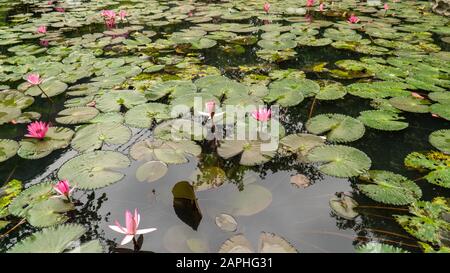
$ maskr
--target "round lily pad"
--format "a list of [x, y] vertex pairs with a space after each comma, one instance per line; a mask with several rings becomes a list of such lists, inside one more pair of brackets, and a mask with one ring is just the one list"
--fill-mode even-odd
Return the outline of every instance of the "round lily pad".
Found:
[[167, 119], [171, 118], [168, 105], [157, 103], [148, 103], [146, 104], [139, 105], [129, 110], [125, 115], [125, 123], [131, 126], [139, 128], [148, 128], [152, 125], [153, 121], [160, 122]]
[[375, 129], [387, 131], [397, 131], [402, 130], [408, 127], [409, 123], [401, 120], [405, 119], [394, 112], [385, 110], [369, 110], [360, 112], [358, 119], [362, 122], [367, 126]]
[[131, 90], [115, 90], [104, 94], [96, 100], [96, 108], [103, 112], [119, 112], [122, 106], [130, 109], [137, 105], [145, 103], [147, 101], [144, 95], [135, 91]]
[[55, 120], [59, 123], [64, 124], [75, 124], [84, 123], [92, 119], [97, 116], [99, 112], [96, 108], [90, 107], [74, 107], [72, 108], [68, 108], [63, 110], [58, 113], [58, 118], [57, 116]]
[[73, 139], [71, 143], [72, 147], [78, 151], [83, 152], [96, 150], [101, 148], [104, 144], [113, 145], [123, 144], [127, 142], [131, 137], [131, 130], [127, 127], [121, 124], [105, 122], [106, 123], [98, 123], [86, 125], [77, 130]]
[[12, 107], [1, 107], [0, 110], [0, 125], [7, 123], [21, 116], [21, 112], [20, 108]]
[[281, 144], [283, 148], [291, 152], [299, 154], [305, 156], [313, 147], [324, 145], [325, 140], [318, 136], [310, 134], [293, 134], [285, 137], [280, 140], [280, 144]]
[[70, 211], [74, 209], [74, 205], [66, 200], [59, 198], [50, 198], [50, 199], [36, 203], [28, 212], [26, 217], [28, 222], [32, 225], [36, 227], [47, 227], [66, 222], [69, 218], [62, 213]]
[[16, 141], [7, 139], [0, 139], [0, 162], [6, 161], [7, 160], [15, 155], [16, 155], [19, 145]]
[[225, 140], [221, 142], [219, 147], [217, 151], [222, 158], [227, 159], [235, 156], [241, 154], [240, 161], [240, 165], [252, 166], [262, 164], [271, 160], [271, 158], [275, 156], [276, 152], [276, 148], [269, 147], [264, 149], [264, 143], [260, 141], [234, 140]]
[[358, 206], [358, 204], [354, 199], [347, 195], [342, 193], [340, 193], [330, 199], [329, 202], [330, 207], [338, 216], [348, 220], [352, 220], [358, 216], [358, 211], [357, 213], [354, 209]]
[[371, 165], [371, 160], [366, 154], [356, 148], [339, 145], [332, 145], [328, 146], [320, 146], [313, 148], [307, 156], [307, 159], [312, 162], [321, 162], [322, 164], [319, 168], [320, 171], [330, 176], [343, 177], [351, 177], [360, 175], [368, 170]]
[[[65, 83], [53, 78], [45, 80], [38, 86], [33, 86], [29, 88], [25, 91], [25, 94], [33, 96], [39, 96], [39, 95], [43, 98], [56, 96], [64, 92], [68, 87], [69, 86]], [[42, 89], [47, 95], [47, 96], [40, 90]]]
[[314, 117], [308, 120], [305, 126], [308, 131], [314, 134], [322, 134], [327, 132], [327, 140], [331, 142], [349, 142], [354, 141], [360, 139], [364, 135], [365, 129], [364, 125], [358, 120], [349, 116], [338, 114], [322, 114]]
[[120, 153], [111, 151], [95, 151], [83, 154], [73, 158], [68, 161], [59, 169], [58, 174], [59, 179], [67, 179], [75, 186], [80, 189], [89, 190], [105, 187], [120, 180], [125, 176], [118, 170], [128, 167], [130, 164], [130, 160], [124, 155]]
[[429, 106], [429, 102], [425, 100], [412, 97], [394, 97], [389, 100], [389, 103], [393, 106], [403, 111], [418, 113], [426, 113], [430, 111]]
[[201, 147], [196, 144], [195, 142], [188, 140], [173, 141], [157, 139], [152, 140], [149, 139], [138, 142], [131, 147], [130, 152], [131, 157], [136, 160], [158, 160], [164, 162], [168, 164], [177, 164], [188, 163], [188, 156], [198, 156], [201, 152]]
[[[445, 153], [450, 154], [450, 129], [441, 129], [443, 130], [439, 130], [432, 132], [429, 136], [429, 142], [436, 148]], [[0, 141], [0, 145], [1, 147], [1, 143]]]
[[70, 129], [62, 127], [49, 127], [49, 128], [44, 139], [24, 138], [19, 144], [19, 148], [17, 154], [21, 157], [27, 159], [37, 159], [42, 158], [50, 154], [54, 150], [66, 148], [69, 144], [73, 136], [74, 132]]
[[145, 163], [138, 168], [136, 172], [136, 177], [138, 181], [143, 182], [143, 181], [152, 182], [157, 180], [161, 178], [167, 173], [168, 169], [167, 165], [164, 163], [160, 161], [150, 161]]

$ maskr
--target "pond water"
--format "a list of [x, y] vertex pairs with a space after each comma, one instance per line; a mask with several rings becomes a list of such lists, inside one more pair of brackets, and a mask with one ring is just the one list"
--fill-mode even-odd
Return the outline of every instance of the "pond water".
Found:
[[[280, 243], [283, 251], [314, 252], [351, 252], [369, 242], [385, 243], [412, 252], [423, 252], [422, 240], [437, 249], [448, 246], [449, 227], [442, 223], [433, 231], [439, 239], [434, 241], [419, 238], [401, 226], [393, 215], [405, 215], [417, 200], [430, 201], [437, 197], [450, 198], [449, 149], [450, 26], [448, 18], [433, 14], [427, 1], [383, 1], [372, 8], [362, 1], [324, 1], [324, 10], [320, 12], [319, 1], [306, 8], [306, 1], [273, 1], [268, 12], [264, 12], [264, 1], [67, 1], [0, 1], [0, 94], [16, 90], [23, 95], [10, 102], [0, 96], [0, 139], [11, 139], [20, 143], [12, 155], [0, 163], [0, 181], [21, 180], [25, 188], [44, 182], [65, 179], [77, 186], [73, 193], [74, 208], [56, 215], [55, 224], [81, 224], [86, 230], [80, 241], [99, 240], [105, 252], [115, 252], [123, 236], [109, 228], [116, 219], [123, 224], [125, 211], [137, 208], [141, 215], [140, 228], [156, 227], [156, 231], [145, 235], [141, 250], [155, 252], [217, 252], [230, 237], [243, 234], [256, 252], [262, 231], [275, 234], [275, 243], [288, 241], [288, 246]], [[146, 103], [160, 103], [171, 107], [183, 103], [192, 107], [193, 96], [186, 98], [192, 85], [205, 100], [216, 99], [216, 105], [249, 104], [256, 101], [280, 110], [277, 126], [283, 127], [280, 148], [258, 163], [259, 152], [249, 153], [246, 165], [239, 157], [245, 146], [231, 157], [223, 155], [240, 144], [196, 139], [189, 143], [201, 152], [189, 152], [185, 145], [163, 149], [151, 155], [155, 165], [141, 166], [148, 160], [149, 153], [137, 159], [131, 150], [143, 141], [161, 138], [170, 143], [175, 140], [154, 132], [155, 128], [170, 122], [171, 116], [157, 116], [159, 110], [136, 112], [132, 117], [129, 111]], [[41, 206], [36, 213], [36, 200], [26, 203], [30, 211], [4, 216], [10, 223], [1, 230], [0, 248], [3, 253], [35, 232], [48, 228], [44, 219], [59, 209], [52, 205]], [[38, 150], [37, 144], [57, 138], [57, 134], [26, 147], [27, 124], [35, 118], [24, 118], [24, 112], [39, 112], [37, 119], [76, 132]], [[440, 185], [421, 178], [433, 168], [421, 168], [423, 172], [405, 167], [404, 160], [410, 153], [435, 151], [442, 157]], [[357, 186], [365, 183], [361, 179], [369, 169], [389, 171], [407, 178], [420, 187], [420, 197], [386, 177], [372, 196]], [[283, 141], [283, 137], [300, 133], [326, 136], [326, 141], [309, 151], [287, 149], [293, 142]], [[358, 203], [355, 217], [344, 217], [330, 207], [330, 199], [342, 192]], [[93, 150], [115, 151], [103, 157], [92, 156], [89, 169], [81, 163], [69, 165], [77, 156], [94, 155]], [[337, 151], [335, 145], [354, 147], [368, 156], [370, 166], [364, 166], [365, 156], [355, 158]], [[222, 214], [230, 215], [238, 225], [231, 232], [218, 225], [215, 218]], [[322, 146], [333, 149], [336, 157], [314, 161], [311, 155]], [[101, 10], [127, 11], [124, 21], [117, 15], [113, 26], [107, 26], [108, 17], [102, 17]], [[163, 171], [161, 177], [151, 182], [139, 181], [135, 173], [149, 173]], [[32, 88], [26, 82], [27, 74], [38, 73], [46, 82]], [[360, 117], [362, 111], [377, 110], [397, 117], [386, 120], [385, 116]], [[345, 123], [336, 116], [327, 116], [332, 124], [310, 119], [328, 113], [344, 115]], [[305, 187], [294, 185], [290, 180], [297, 175], [303, 175], [310, 181]], [[59, 113], [69, 107], [84, 107], [64, 120]], [[111, 163], [122, 154], [131, 161], [120, 168]], [[442, 129], [439, 144], [429, 142], [429, 134]], [[111, 167], [124, 177], [115, 179], [101, 171]], [[339, 163], [328, 172], [321, 167], [328, 161]], [[16, 113], [20, 100], [24, 101], [35, 98]], [[354, 24], [347, 22], [352, 13], [361, 20]], [[47, 26], [45, 33], [37, 33], [38, 26]], [[169, 85], [174, 82], [182, 86], [176, 91]], [[177, 186], [183, 193], [180, 197], [173, 193]], [[138, 146], [134, 153], [145, 152], [143, 146]], [[118, 89], [128, 95], [114, 96]], [[89, 185], [79, 180], [84, 178], [94, 183]], [[385, 81], [387, 85], [377, 86], [373, 83]], [[49, 93], [50, 99], [45, 97], [41, 88]], [[205, 77], [210, 77], [210, 81], [199, 82]], [[212, 122], [204, 119], [205, 128]], [[131, 243], [121, 247], [132, 249]], [[406, 202], [397, 201], [406, 195]], [[443, 214], [450, 212], [447, 206]]]

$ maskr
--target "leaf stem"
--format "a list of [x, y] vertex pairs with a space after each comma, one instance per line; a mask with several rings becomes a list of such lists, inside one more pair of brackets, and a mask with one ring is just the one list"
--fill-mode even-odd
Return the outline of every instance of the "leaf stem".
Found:
[[37, 86], [41, 91], [47, 98], [52, 104], [53, 102], [53, 101], [42, 88], [41, 88], [39, 84]]

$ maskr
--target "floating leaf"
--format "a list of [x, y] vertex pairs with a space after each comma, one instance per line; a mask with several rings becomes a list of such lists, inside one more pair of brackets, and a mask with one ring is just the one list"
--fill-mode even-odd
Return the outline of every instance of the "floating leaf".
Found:
[[321, 90], [316, 94], [315, 98], [321, 100], [334, 100], [342, 98], [347, 94], [346, 88], [340, 83], [336, 82], [331, 82], [333, 83], [329, 83], [319, 89]]
[[217, 151], [222, 158], [227, 159], [235, 156], [241, 154], [240, 161], [240, 165], [252, 166], [261, 164], [270, 161], [272, 157], [274, 157], [277, 151], [271, 147], [268, 149], [263, 148], [264, 143], [260, 141], [234, 140], [225, 140], [221, 142], [221, 143]]
[[120, 153], [111, 151], [95, 151], [80, 155], [69, 160], [59, 169], [58, 174], [59, 179], [67, 179], [75, 186], [80, 189], [89, 190], [95, 189], [107, 186], [120, 180], [125, 176], [117, 170], [128, 167], [130, 164], [130, 160], [124, 155]]
[[248, 216], [253, 215], [260, 212], [266, 208], [271, 204], [272, 200], [272, 194], [269, 190], [262, 186], [254, 184], [249, 184], [244, 187], [244, 190], [234, 192], [227, 198], [227, 202], [230, 207], [230, 211], [232, 215], [243, 216]]
[[15, 155], [16, 155], [19, 145], [16, 141], [7, 139], [0, 139], [0, 162], [6, 161], [7, 160]]
[[395, 131], [402, 130], [408, 127], [408, 123], [400, 120], [404, 120], [404, 118], [400, 116], [396, 113], [391, 111], [383, 110], [369, 110], [360, 112], [358, 119], [362, 122], [367, 126], [375, 129], [387, 131]]
[[327, 136], [327, 140], [331, 142], [349, 142], [354, 141], [360, 138], [364, 135], [365, 129], [363, 124], [358, 120], [349, 116], [338, 114], [322, 114], [314, 117], [308, 120], [306, 124], [306, 127], [308, 131], [314, 134], [320, 134], [328, 132]]
[[440, 196], [432, 200], [432, 202], [424, 201], [416, 201], [409, 207], [410, 213], [415, 216], [403, 215], [394, 215], [397, 222], [409, 233], [420, 240], [441, 246], [443, 244], [442, 240], [444, 240], [443, 234], [450, 232], [450, 223], [443, 218], [442, 215], [450, 213], [450, 208], [446, 200]]
[[0, 125], [10, 122], [15, 119], [21, 116], [21, 111], [19, 108], [11, 107], [1, 107], [0, 110]]
[[334, 213], [336, 213], [338, 216], [348, 220], [352, 220], [358, 216], [358, 212], [357, 212], [353, 209], [357, 208], [358, 204], [354, 199], [347, 195], [343, 193], [336, 193], [336, 195], [329, 200], [329, 204]]
[[173, 97], [179, 97], [183, 95], [194, 93], [197, 91], [197, 87], [190, 81], [170, 80], [172, 81], [167, 81], [160, 83], [154, 84], [149, 90], [145, 91], [145, 95], [149, 100], [154, 101], [164, 97], [169, 94]]
[[431, 170], [424, 178], [430, 183], [446, 188], [450, 188], [450, 155], [446, 155], [440, 152], [434, 152], [424, 153], [414, 152], [406, 155], [404, 162], [406, 167], [412, 168], [421, 171]]
[[131, 130], [125, 126], [120, 124], [112, 123], [108, 123], [99, 123], [87, 125], [80, 128], [76, 133], [71, 143], [72, 147], [78, 151], [83, 152], [96, 150], [101, 148], [104, 144], [113, 145], [123, 144], [127, 142], [131, 137]]
[[320, 162], [324, 163], [319, 168], [320, 171], [328, 175], [339, 177], [351, 177], [359, 175], [370, 169], [371, 161], [369, 157], [364, 153], [356, 148], [338, 145], [333, 145], [329, 146], [320, 146], [313, 148], [307, 156], [307, 159], [312, 162]]
[[[35, 86], [28, 88], [25, 92], [25, 94], [33, 96], [39, 96], [39, 95], [43, 98], [56, 96], [62, 93], [68, 88], [67, 84], [56, 79], [47, 79], [42, 82], [39, 86]], [[42, 93], [41, 88], [45, 93], [46, 94]]]
[[19, 144], [19, 148], [17, 154], [21, 157], [27, 159], [39, 159], [44, 157], [50, 154], [54, 150], [66, 148], [69, 144], [74, 132], [68, 128], [60, 127], [49, 127], [49, 128], [44, 139], [24, 138]]
[[138, 142], [131, 147], [130, 152], [131, 157], [136, 160], [158, 160], [164, 162], [168, 164], [177, 164], [188, 163], [188, 156], [198, 156], [201, 152], [201, 147], [196, 144], [192, 141], [188, 140], [174, 141], [167, 141], [159, 139], [147, 139], [142, 141]]
[[150, 161], [145, 163], [138, 168], [136, 172], [136, 177], [138, 181], [143, 182], [143, 181], [152, 182], [157, 180], [161, 178], [167, 173], [168, 169], [167, 165], [164, 163], [160, 161]]
[[71, 108], [68, 108], [59, 112], [58, 116], [55, 120], [59, 123], [64, 124], [75, 124], [84, 123], [94, 118], [98, 115], [99, 111], [95, 108], [91, 107], [75, 107]]
[[236, 231], [237, 227], [237, 223], [233, 216], [232, 216], [228, 214], [222, 213], [215, 217], [215, 222], [217, 226], [221, 229], [225, 231], [233, 232]]
[[254, 251], [250, 242], [242, 234], [238, 234], [231, 237], [223, 243], [221, 247], [220, 248], [219, 253], [253, 253]]
[[436, 148], [445, 153], [450, 154], [450, 129], [442, 129], [444, 130], [439, 130], [432, 132], [429, 136], [429, 142]]
[[450, 120], [450, 104], [448, 103], [445, 104], [441, 103], [437, 103], [430, 106], [430, 111], [431, 113], [443, 118], [447, 120]]
[[421, 198], [422, 192], [420, 188], [412, 181], [401, 175], [386, 171], [370, 170], [364, 175], [360, 176], [361, 180], [370, 184], [357, 184], [358, 188], [365, 194], [376, 201], [388, 204], [399, 205], [407, 205]]
[[[76, 224], [67, 224], [65, 225], [61, 225], [54, 227], [47, 228], [32, 234], [19, 242], [10, 249], [9, 248], [8, 253], [61, 253], [68, 249], [71, 244], [78, 241], [81, 236], [87, 231], [83, 226]], [[92, 246], [88, 248], [82, 246], [93, 243], [91, 241], [80, 246], [76, 249], [82, 252], [81, 250], [89, 252], [97, 252], [95, 253], [104, 252], [99, 243], [94, 249]]]
[[393, 106], [403, 111], [418, 113], [426, 113], [430, 111], [428, 106], [429, 102], [425, 100], [412, 97], [394, 97], [389, 100], [389, 103]]
[[153, 121], [160, 122], [167, 119], [171, 118], [168, 105], [157, 103], [148, 103], [146, 104], [139, 105], [129, 110], [125, 115], [125, 123], [131, 126], [139, 128], [148, 128], [152, 125]]
[[14, 179], [4, 184], [0, 189], [0, 218], [4, 218], [10, 214], [8, 208], [9, 205], [15, 197], [19, 195], [22, 190], [22, 182], [18, 180]]
[[33, 207], [28, 210], [26, 217], [30, 224], [36, 227], [47, 227], [66, 222], [69, 218], [61, 213], [70, 211], [74, 209], [74, 205], [66, 200], [59, 198], [50, 198], [50, 199], [36, 203]]
[[22, 93], [17, 91], [10, 90], [8, 91], [4, 91], [0, 92], [0, 106], [5, 107], [24, 109], [33, 104], [34, 100], [34, 98], [30, 96], [26, 96], [26, 95]]
[[10, 213], [15, 216], [21, 217], [25, 217], [30, 209], [36, 204], [40, 202], [48, 199], [52, 193], [53, 184], [49, 182], [41, 183], [32, 186], [24, 190], [13, 200], [8, 208]]
[[291, 244], [281, 237], [273, 233], [265, 232], [261, 232], [261, 234], [259, 240], [258, 249], [259, 253], [298, 253], [298, 252]]
[[409, 251], [396, 247], [392, 246], [392, 245], [375, 242], [370, 242], [363, 245], [361, 245], [356, 248], [356, 252], [361, 253], [409, 253]]
[[325, 141], [324, 139], [318, 136], [310, 134], [293, 134], [285, 137], [280, 140], [280, 144], [281, 144], [283, 148], [291, 152], [296, 153], [302, 156], [306, 156], [309, 151], [314, 147], [324, 145]]
[[115, 90], [104, 94], [96, 100], [96, 108], [103, 112], [119, 112], [122, 106], [128, 109], [130, 109], [138, 105], [145, 103], [146, 99], [144, 95], [135, 91], [131, 90]]

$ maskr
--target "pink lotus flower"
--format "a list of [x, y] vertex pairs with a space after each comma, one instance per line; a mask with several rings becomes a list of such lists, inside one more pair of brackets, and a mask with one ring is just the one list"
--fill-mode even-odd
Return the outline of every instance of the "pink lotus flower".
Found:
[[125, 20], [125, 19], [128, 15], [126, 11], [124, 10], [120, 10], [118, 14], [120, 18], [122, 21]]
[[65, 12], [65, 9], [61, 7], [55, 7], [55, 11], [60, 12]]
[[353, 14], [348, 18], [347, 22], [351, 23], [352, 24], [358, 23], [360, 20], [358, 17]]
[[25, 137], [27, 137], [39, 139], [44, 139], [49, 128], [49, 124], [45, 122], [40, 121], [36, 121], [31, 123], [27, 126], [28, 134], [25, 135]]
[[38, 85], [42, 83], [42, 80], [40, 79], [40, 75], [36, 73], [32, 73], [27, 76], [27, 80], [29, 84], [34, 85]]
[[67, 198], [68, 199], [69, 199], [72, 192], [73, 192], [74, 188], [71, 189], [68, 180], [61, 180], [54, 186], [53, 187], [53, 188], [59, 195]]
[[206, 111], [208, 112], [203, 112], [199, 111], [199, 114], [203, 116], [207, 116], [209, 118], [207, 119], [212, 119], [216, 116], [220, 116], [224, 114], [223, 112], [221, 113], [216, 113], [216, 103], [213, 101], [207, 101], [209, 102], [205, 103]]
[[389, 6], [386, 2], [383, 7], [385, 11], [386, 9], [386, 11], [389, 10]]
[[314, 4], [314, 0], [307, 0], [306, 6], [308, 7], [312, 7]]
[[263, 8], [266, 13], [270, 13], [269, 12], [271, 6], [270, 3], [266, 2], [263, 7]]
[[262, 122], [268, 121], [271, 117], [271, 109], [261, 108], [263, 109], [254, 110], [252, 113], [253, 118], [254, 118], [259, 121], [264, 121]]
[[411, 95], [416, 98], [419, 99], [425, 99], [425, 97], [424, 97], [418, 93], [414, 92], [411, 92]]
[[323, 12], [324, 10], [324, 5], [322, 2], [319, 6], [319, 11]]
[[47, 3], [48, 5], [52, 5], [53, 3], [53, 1], [48, 1]]
[[124, 245], [132, 241], [135, 236], [136, 235], [149, 233], [154, 231], [158, 229], [154, 228], [151, 228], [138, 230], [138, 228], [140, 221], [140, 214], [139, 214], [137, 209], [135, 209], [134, 214], [134, 216], [128, 209], [125, 213], [126, 225], [126, 227], [122, 227], [118, 221], [116, 219], [115, 224], [116, 225], [109, 225], [110, 228], [115, 231], [120, 233], [125, 234], [125, 236], [123, 240], [122, 240], [120, 244]]
[[101, 15], [104, 17], [111, 18], [115, 18], [116, 16], [116, 15], [115, 11], [111, 10], [102, 10]]
[[37, 32], [40, 33], [45, 34], [47, 31], [47, 27], [45, 26], [40, 26], [37, 28]]

